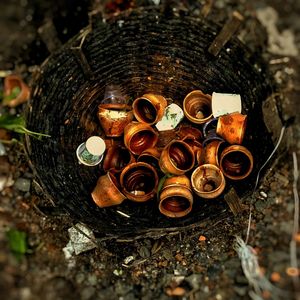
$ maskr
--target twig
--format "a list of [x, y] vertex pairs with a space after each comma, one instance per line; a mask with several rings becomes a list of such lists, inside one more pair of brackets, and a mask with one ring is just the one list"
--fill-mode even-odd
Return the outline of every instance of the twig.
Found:
[[[299, 196], [297, 187], [298, 183], [299, 175], [298, 167], [297, 156], [295, 152], [293, 152], [293, 171], [294, 179], [293, 183], [294, 205], [294, 223], [290, 245], [290, 259], [291, 267], [296, 269], [294, 270], [298, 270], [297, 253], [297, 247], [295, 237], [299, 230]], [[300, 290], [299, 287], [299, 277], [294, 275], [293, 279], [293, 283], [295, 290], [296, 294], [297, 293], [296, 297], [299, 297]]]

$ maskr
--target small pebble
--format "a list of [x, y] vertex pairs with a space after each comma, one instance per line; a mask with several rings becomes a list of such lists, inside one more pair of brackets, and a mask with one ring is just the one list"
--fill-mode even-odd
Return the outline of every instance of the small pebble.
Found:
[[200, 235], [199, 240], [201, 242], [206, 241], [206, 237], [202, 235]]
[[300, 273], [298, 269], [293, 267], [290, 267], [286, 269], [286, 271], [287, 275], [291, 277], [295, 277], [299, 276], [299, 272]]
[[264, 191], [260, 191], [260, 195], [264, 198], [266, 199], [268, 196]]
[[281, 276], [278, 272], [274, 272], [271, 274], [271, 278], [270, 278], [272, 282], [279, 282], [281, 280]]
[[181, 297], [185, 295], [186, 291], [184, 288], [180, 287], [177, 287], [173, 289], [169, 288], [166, 290], [166, 294], [169, 296], [174, 296]]
[[29, 192], [30, 190], [31, 184], [31, 180], [23, 178], [19, 178], [15, 181], [14, 186], [14, 187], [20, 191], [25, 192]]
[[0, 142], [0, 156], [2, 156], [6, 155], [6, 150], [3, 144], [3, 143]]

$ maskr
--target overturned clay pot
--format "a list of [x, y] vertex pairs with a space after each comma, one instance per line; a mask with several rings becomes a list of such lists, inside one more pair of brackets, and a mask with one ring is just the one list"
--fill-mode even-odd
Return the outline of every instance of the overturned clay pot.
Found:
[[238, 145], [242, 144], [246, 130], [247, 116], [240, 113], [234, 113], [226, 115], [219, 117], [219, 118], [216, 131], [218, 135], [222, 137], [230, 144], [238, 144]]
[[150, 125], [151, 125], [155, 124], [161, 120], [164, 115], [165, 109], [167, 105], [167, 100], [162, 96], [157, 94], [149, 93], [145, 94], [141, 97], [134, 100], [132, 107], [133, 107], [133, 112], [136, 119], [140, 122], [146, 123]]
[[144, 151], [149, 148], [153, 148], [156, 144], [158, 140], [158, 135], [154, 130], [152, 127], [145, 123], [136, 122], [132, 122], [126, 126], [124, 132], [124, 143], [127, 148], [135, 155], [139, 155]]
[[249, 176], [252, 171], [253, 167], [253, 157], [250, 151], [246, 147], [239, 145], [231, 145], [223, 150], [221, 154], [220, 161], [220, 167], [225, 176], [233, 180], [242, 180]]
[[118, 146], [112, 146], [107, 150], [103, 163], [103, 170], [106, 171], [113, 169], [114, 170], [120, 170], [124, 168], [127, 165], [136, 161], [132, 154], [127, 148]]
[[168, 174], [168, 173], [176, 175], [182, 175], [190, 170], [194, 167], [195, 162], [195, 158], [193, 149], [186, 143], [182, 141], [177, 141], [175, 140], [168, 144], [163, 150], [160, 158], [159, 165], [163, 173]]
[[158, 181], [158, 176], [156, 170], [150, 165], [146, 163], [142, 162], [136, 162], [138, 163], [133, 163], [124, 168], [120, 176], [120, 181], [124, 195], [130, 200], [137, 202], [143, 202], [147, 201], [152, 198], [155, 194], [157, 189]]
[[98, 206], [102, 208], [117, 205], [122, 203], [126, 198], [126, 196], [121, 192], [119, 188], [119, 184], [117, 181], [116, 177], [110, 172], [108, 172], [108, 173], [102, 176], [98, 179], [97, 184], [92, 193], [91, 194], [92, 198], [96, 204]]
[[207, 199], [211, 199], [216, 198], [221, 195], [225, 188], [225, 180], [224, 176], [221, 171], [217, 166], [209, 164], [205, 164], [196, 168], [193, 173], [191, 179], [192, 187], [196, 194], [202, 198]]
[[123, 104], [100, 104], [98, 107], [98, 118], [101, 125], [107, 137], [117, 137], [122, 136], [124, 132], [124, 128], [133, 120], [133, 113], [130, 106]]
[[[28, 86], [24, 83], [20, 76], [14, 75], [10, 75], [4, 78], [4, 104], [10, 107], [15, 107], [21, 104], [26, 102], [29, 99], [30, 95], [30, 90]], [[7, 101], [7, 103], [5, 102], [5, 98], [11, 96], [17, 88], [17, 92], [14, 98]]]
[[197, 124], [201, 124], [205, 123], [212, 118], [211, 96], [203, 93], [203, 92], [199, 90], [195, 90], [188, 94], [185, 98], [183, 102], [183, 108], [185, 116], [192, 122]]

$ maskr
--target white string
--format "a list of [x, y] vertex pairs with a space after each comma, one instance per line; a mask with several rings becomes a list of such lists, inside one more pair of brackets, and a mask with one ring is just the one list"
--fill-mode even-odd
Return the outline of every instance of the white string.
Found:
[[257, 189], [260, 178], [260, 174], [267, 164], [269, 162], [276, 152], [281, 143], [282, 140], [285, 132], [286, 126], [283, 126], [278, 140], [277, 143], [272, 152], [268, 158], [259, 170], [256, 178], [256, 182], [251, 196], [250, 206], [250, 210], [249, 214], [247, 232], [246, 239], [245, 243], [247, 244], [248, 242], [251, 228], [252, 216], [252, 204], [254, 197], [255, 193]]

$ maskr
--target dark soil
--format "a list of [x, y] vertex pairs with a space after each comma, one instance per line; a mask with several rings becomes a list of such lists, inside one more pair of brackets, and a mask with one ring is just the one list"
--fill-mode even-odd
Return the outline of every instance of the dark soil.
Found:
[[[252, 289], [242, 270], [240, 261], [233, 247], [236, 234], [245, 239], [248, 222], [250, 199], [243, 199], [244, 211], [236, 217], [228, 211], [216, 221], [209, 219], [182, 231], [125, 239], [99, 239], [96, 248], [67, 260], [62, 250], [69, 241], [68, 229], [76, 223], [70, 216], [53, 206], [51, 200], [47, 198], [29, 166], [30, 162], [26, 156], [22, 145], [9, 142], [6, 146], [7, 155], [0, 157], [0, 177], [10, 177], [10, 183], [0, 193], [0, 299], [44, 300], [65, 299], [166, 299], [180, 295], [186, 299], [250, 299], [249, 293]], [[0, 70], [14, 70], [30, 82], [35, 71], [55, 47], [65, 42], [89, 22], [87, 13], [103, 1], [67, 0], [56, 2], [37, 0], [12, 0], [0, 4]], [[292, 186], [293, 182], [293, 166], [292, 153], [300, 154], [300, 129], [297, 120], [287, 131], [276, 160], [269, 164], [255, 197], [249, 244], [257, 251], [260, 265], [265, 276], [277, 287], [290, 292], [290, 299], [296, 299], [295, 285], [287, 270], [290, 266], [290, 243], [293, 226], [294, 202]], [[251, 5], [245, 1], [216, 0], [211, 13], [215, 20], [223, 22], [234, 8], [246, 14], [246, 23], [240, 33], [250, 48], [257, 50], [259, 44], [282, 93], [278, 100], [282, 105], [282, 115], [285, 120], [299, 114], [299, 55], [277, 64], [273, 61], [284, 56], [268, 53], [266, 45], [267, 35], [255, 20], [256, 9], [271, 6], [279, 13], [277, 28], [281, 30], [291, 29], [295, 36], [295, 42], [299, 50], [300, 40], [299, 3], [295, 1], [251, 1]], [[11, 252], [6, 233], [10, 229], [17, 229], [26, 233], [29, 251], [19, 259]], [[38, 28], [51, 19], [57, 34], [56, 39], [48, 39], [38, 34]], [[185, 1], [178, 4], [184, 9], [192, 9], [194, 14], [200, 14], [202, 1]], [[266, 117], [276, 139], [281, 128], [268, 108]], [[22, 113], [24, 106], [9, 110], [11, 114]], [[263, 294], [264, 299], [277, 299], [266, 290]], [[8, 139], [6, 132], [0, 130], [0, 139]], [[20, 185], [20, 179], [31, 184], [30, 188]], [[8, 110], [0, 106], [0, 114]]]

